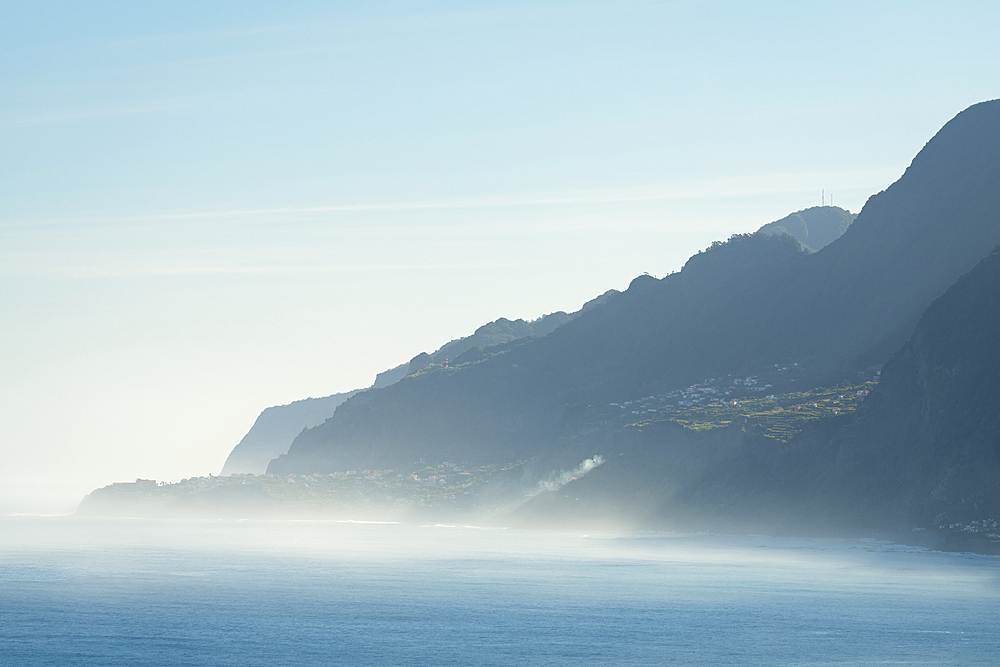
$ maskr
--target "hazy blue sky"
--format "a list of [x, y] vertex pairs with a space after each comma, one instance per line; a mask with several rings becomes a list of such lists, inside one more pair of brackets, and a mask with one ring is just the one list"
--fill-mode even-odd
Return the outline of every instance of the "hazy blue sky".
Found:
[[639, 273], [664, 275], [702, 247], [820, 202], [821, 188], [852, 212], [893, 181], [938, 128], [971, 103], [1000, 96], [1000, 6], [993, 2], [787, 3], [690, 2], [367, 3], [118, 3], [7, 3], [0, 26], [0, 361], [4, 376], [0, 397], [0, 512], [42, 506], [12, 499], [52, 492], [62, 508], [95, 486], [140, 476], [171, 480], [216, 471], [263, 407], [368, 385], [382, 371], [501, 316], [531, 318], [555, 310], [571, 310], [611, 287], [622, 289]]

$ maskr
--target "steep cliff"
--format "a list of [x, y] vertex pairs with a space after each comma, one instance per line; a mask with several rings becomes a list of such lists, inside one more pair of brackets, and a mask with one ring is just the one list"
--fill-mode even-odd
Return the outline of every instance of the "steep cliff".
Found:
[[332, 415], [338, 406], [358, 391], [353, 391], [320, 398], [308, 398], [285, 405], [269, 407], [259, 415], [252, 427], [231, 452], [224, 465], [221, 474], [226, 475], [246, 473], [263, 474], [271, 460], [286, 452], [294, 438], [304, 429], [320, 424]]
[[806, 428], [785, 445], [773, 445], [748, 436], [735, 456], [690, 481], [667, 514], [699, 516], [702, 520], [724, 522], [731, 528], [796, 531], [830, 528], [900, 532], [1000, 516], [1000, 331], [1000, 246], [927, 307], [912, 336], [883, 367], [879, 383], [854, 414], [828, 418]]
[[1000, 516], [1000, 304], [1000, 246], [931, 305], [918, 324], [911, 340], [885, 365], [878, 388], [863, 403], [851, 424], [836, 441], [836, 455], [832, 468], [825, 473], [819, 492], [826, 496], [838, 495], [858, 500], [857, 510], [866, 523], [877, 524], [887, 521], [923, 526]]

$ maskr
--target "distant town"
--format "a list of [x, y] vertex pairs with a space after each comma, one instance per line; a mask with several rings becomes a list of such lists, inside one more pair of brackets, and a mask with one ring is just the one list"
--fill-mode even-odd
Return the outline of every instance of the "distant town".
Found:
[[945, 533], [967, 533], [971, 535], [983, 537], [992, 540], [1000, 540], [1000, 532], [998, 532], [998, 522], [991, 518], [972, 521], [966, 524], [960, 523], [951, 523], [938, 526], [938, 530]]
[[326, 508], [411, 508], [453, 506], [457, 508], [474, 509], [480, 506], [479, 490], [497, 474], [518, 468], [524, 461], [471, 467], [448, 461], [433, 463], [417, 462], [415, 472], [401, 472], [388, 469], [370, 470], [352, 470], [322, 474], [278, 476], [274, 474], [191, 477], [176, 483], [158, 483], [154, 480], [140, 479], [126, 483], [120, 482], [96, 491], [88, 497], [81, 509], [85, 513], [103, 502], [134, 506], [142, 514], [166, 513], [191, 507], [194, 500], [211, 498], [221, 503], [267, 498], [273, 500], [274, 507], [322, 510]]

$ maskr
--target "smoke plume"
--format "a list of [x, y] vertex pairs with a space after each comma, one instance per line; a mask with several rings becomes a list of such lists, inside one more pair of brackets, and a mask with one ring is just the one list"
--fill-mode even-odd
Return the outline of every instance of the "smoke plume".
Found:
[[564, 471], [555, 476], [548, 479], [539, 481], [536, 490], [528, 496], [530, 498], [547, 491], [554, 491], [583, 476], [595, 468], [603, 464], [605, 460], [602, 455], [596, 455], [593, 457], [585, 460], [578, 466], [572, 470], [568, 471]]
[[595, 468], [603, 464], [605, 460], [602, 455], [597, 455], [585, 460], [572, 470], [554, 473], [547, 478], [539, 481], [535, 488], [521, 496], [515, 501], [498, 510], [500, 514], [509, 514], [535, 497], [543, 493], [558, 490], [570, 482], [580, 478]]

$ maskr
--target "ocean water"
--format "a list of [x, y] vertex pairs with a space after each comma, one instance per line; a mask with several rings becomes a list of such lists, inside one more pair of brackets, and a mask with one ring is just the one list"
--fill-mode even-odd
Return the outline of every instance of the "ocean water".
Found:
[[568, 531], [553, 532], [452, 526], [276, 521], [169, 521], [50, 517], [0, 518], [0, 663], [4, 665], [720, 665], [1000, 665], [1000, 559], [966, 554], [945, 554], [869, 541]]

